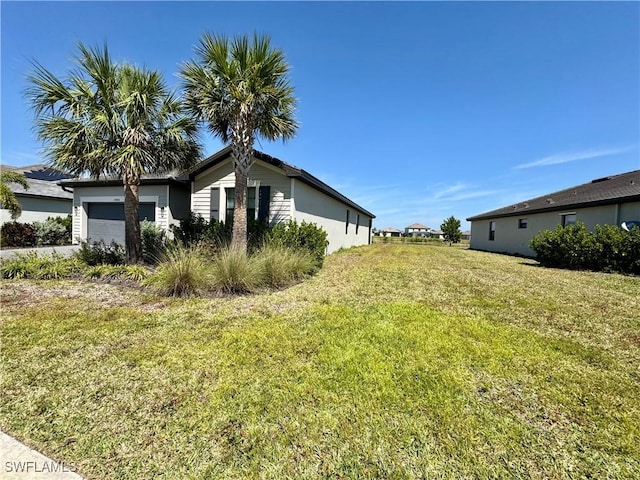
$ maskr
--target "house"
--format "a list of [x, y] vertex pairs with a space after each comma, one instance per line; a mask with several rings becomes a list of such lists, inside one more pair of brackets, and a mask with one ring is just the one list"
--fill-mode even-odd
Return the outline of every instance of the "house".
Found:
[[480, 250], [529, 256], [536, 255], [529, 247], [530, 240], [540, 231], [553, 229], [560, 225], [564, 226], [582, 221], [588, 229], [593, 230], [596, 225], [620, 225], [626, 221], [640, 220], [640, 170], [630, 172], [596, 179], [586, 183], [468, 218], [471, 223], [471, 239], [470, 248]]
[[400, 237], [403, 235], [402, 234], [401, 230], [390, 227], [387, 227], [381, 231], [381, 236], [386, 237]]
[[471, 238], [471, 232], [470, 230], [466, 230], [461, 233], [461, 239], [467, 241], [469, 241]]
[[436, 230], [430, 229], [428, 232], [428, 236], [429, 238], [444, 239], [444, 232], [441, 230]]
[[419, 223], [415, 223], [405, 228], [405, 236], [418, 237], [426, 237], [428, 233], [429, 228]]
[[[70, 176], [59, 171], [41, 164], [22, 167], [2, 166], [2, 170], [21, 173], [25, 176], [30, 187], [26, 189], [20, 184], [10, 183], [8, 185], [16, 197], [22, 209], [22, 213], [16, 220], [22, 223], [31, 223], [37, 221], [43, 221], [50, 217], [66, 217], [71, 214], [73, 195], [71, 191], [65, 191], [57, 182]], [[0, 209], [0, 225], [12, 221], [10, 213], [7, 209]]]
[[[258, 151], [254, 150], [255, 161], [249, 174], [247, 206], [249, 218], [264, 220], [273, 225], [290, 219], [315, 223], [327, 232], [329, 242], [327, 254], [343, 248], [370, 243], [373, 215], [305, 170]], [[187, 172], [167, 176], [144, 175], [139, 188], [140, 208], [140, 220], [146, 219], [167, 230], [191, 212], [201, 215], [208, 220], [228, 221], [233, 218], [235, 177], [231, 155], [231, 147], [227, 147], [200, 162]], [[73, 235], [74, 239], [124, 243], [124, 194], [121, 180], [74, 179], [61, 181], [62, 186], [73, 187]]]

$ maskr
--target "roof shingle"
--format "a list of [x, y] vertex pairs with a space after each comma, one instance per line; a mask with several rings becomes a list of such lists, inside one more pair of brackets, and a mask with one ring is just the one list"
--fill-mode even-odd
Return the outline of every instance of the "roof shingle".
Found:
[[600, 178], [587, 183], [562, 190], [467, 218], [468, 221], [514, 216], [544, 212], [562, 210], [581, 207], [603, 205], [629, 201], [640, 200], [640, 169], [626, 173]]

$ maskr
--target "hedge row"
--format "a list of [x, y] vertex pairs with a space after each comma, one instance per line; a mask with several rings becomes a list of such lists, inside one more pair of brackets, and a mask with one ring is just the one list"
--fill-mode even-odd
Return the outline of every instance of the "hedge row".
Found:
[[72, 220], [70, 215], [66, 217], [61, 217], [49, 218], [45, 221], [30, 223], [22, 223], [14, 221], [3, 224], [0, 230], [0, 244], [4, 247], [16, 247], [51, 246], [63, 245], [71, 243], [72, 227]]
[[579, 223], [565, 227], [559, 226], [553, 231], [547, 230], [539, 233], [532, 238], [530, 245], [536, 254], [536, 259], [544, 266], [558, 268], [612, 272], [640, 275], [640, 228], [634, 227], [629, 232], [612, 225], [596, 226], [595, 232], [588, 231], [584, 224]]

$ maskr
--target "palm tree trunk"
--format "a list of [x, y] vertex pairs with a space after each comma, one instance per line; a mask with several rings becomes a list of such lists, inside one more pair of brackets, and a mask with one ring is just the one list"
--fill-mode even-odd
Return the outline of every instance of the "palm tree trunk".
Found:
[[233, 220], [232, 248], [237, 248], [243, 251], [247, 251], [247, 210], [246, 206], [247, 192], [247, 176], [242, 172], [236, 171], [235, 176], [235, 202]]
[[250, 169], [253, 163], [253, 138], [246, 112], [238, 118], [238, 122], [232, 133], [232, 155], [234, 163], [235, 183], [235, 198], [232, 243], [232, 247], [240, 249], [243, 251], [247, 251], [247, 180]]
[[125, 176], [124, 181], [124, 190], [125, 194], [124, 201], [125, 227], [125, 243], [126, 259], [128, 264], [134, 264], [142, 262], [142, 252], [141, 237], [139, 217], [139, 188], [138, 183]]

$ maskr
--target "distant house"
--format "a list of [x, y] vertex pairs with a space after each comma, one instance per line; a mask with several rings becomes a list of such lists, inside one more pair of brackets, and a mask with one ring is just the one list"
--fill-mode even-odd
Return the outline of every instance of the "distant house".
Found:
[[381, 235], [384, 237], [401, 237], [402, 235], [402, 231], [391, 227], [387, 227], [381, 231]]
[[[265, 221], [272, 225], [290, 219], [315, 223], [327, 232], [329, 242], [327, 254], [342, 248], [370, 243], [374, 215], [301, 168], [254, 150], [254, 163], [249, 174], [247, 206], [249, 218]], [[235, 177], [231, 155], [231, 147], [227, 147], [203, 160], [190, 170], [179, 174], [161, 176], [149, 175], [143, 177], [139, 188], [140, 204], [140, 219], [146, 219], [168, 231], [190, 212], [201, 215], [207, 220], [229, 221], [233, 219]], [[74, 179], [61, 181], [61, 185], [74, 188], [73, 239], [84, 239], [124, 242], [124, 226], [123, 189], [121, 179]]]
[[426, 237], [428, 233], [429, 228], [419, 223], [415, 223], [405, 228], [405, 236], [416, 237]]
[[431, 238], [444, 239], [444, 232], [440, 230], [436, 230], [430, 229], [428, 232], [428, 237]]
[[[43, 221], [50, 217], [66, 217], [72, 213], [72, 205], [73, 193], [62, 188], [57, 182], [71, 176], [41, 164], [22, 167], [15, 167], [3, 165], [2, 169], [24, 174], [29, 184], [28, 190], [18, 184], [10, 183], [8, 184], [21, 206], [22, 212], [17, 221], [24, 223], [31, 223], [37, 221]], [[0, 225], [12, 220], [9, 211], [3, 208], [0, 211]]]
[[471, 231], [467, 230], [468, 231], [463, 231], [461, 235], [461, 239], [464, 240], [470, 240], [471, 236]]
[[535, 252], [530, 249], [529, 244], [534, 235], [543, 230], [552, 230], [559, 225], [564, 226], [583, 221], [587, 228], [593, 230], [596, 225], [621, 225], [622, 222], [640, 220], [640, 169], [631, 172], [600, 178], [587, 183], [555, 192], [468, 218], [471, 223], [471, 239], [470, 248], [480, 250], [534, 256]]

